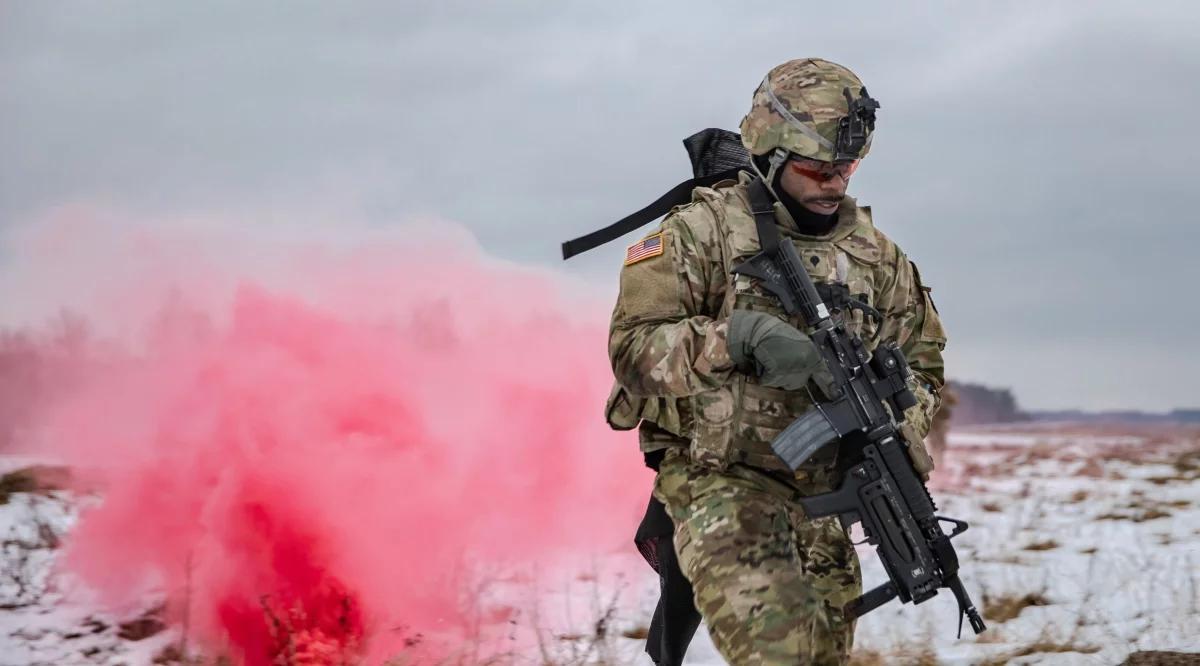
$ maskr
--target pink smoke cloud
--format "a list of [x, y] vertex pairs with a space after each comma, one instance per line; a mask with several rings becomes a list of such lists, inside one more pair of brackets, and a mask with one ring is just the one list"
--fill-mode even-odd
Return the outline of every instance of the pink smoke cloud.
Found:
[[606, 553], [628, 544], [651, 482], [632, 441], [607, 429], [601, 410], [612, 379], [605, 354], [608, 303], [548, 271], [505, 264], [485, 256], [466, 232], [451, 225], [408, 227], [400, 232], [343, 229], [339, 235], [265, 233], [195, 221], [154, 231], [74, 208], [23, 229], [14, 243], [15, 270], [32, 289], [21, 301], [34, 316], [47, 303], [83, 312], [97, 331], [89, 352], [32, 420], [42, 450], [72, 464], [86, 484], [102, 489], [103, 502], [84, 514], [69, 543], [67, 565], [117, 604], [152, 579], [173, 594], [172, 608], [180, 609], [179, 591], [187, 587], [192, 636], [213, 650], [229, 649], [246, 664], [265, 664], [286, 649], [296, 663], [328, 663], [361, 655], [376, 663], [421, 635], [451, 634], [466, 623], [456, 578], [465, 561], [527, 562], [561, 553]]

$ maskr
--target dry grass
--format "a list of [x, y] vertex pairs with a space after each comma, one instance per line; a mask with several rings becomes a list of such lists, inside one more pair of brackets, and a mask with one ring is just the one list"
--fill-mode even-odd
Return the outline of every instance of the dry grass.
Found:
[[883, 653], [872, 650], [855, 650], [851, 655], [848, 666], [886, 666], [889, 662]]
[[1156, 519], [1169, 517], [1173, 514], [1167, 511], [1155, 508], [1150, 508], [1134, 517], [1134, 522], [1143, 522]]
[[923, 647], [902, 648], [892, 652], [884, 653], [872, 650], [856, 650], [851, 655], [849, 666], [891, 666], [897, 664], [903, 664], [907, 666], [936, 666], [940, 663], [935, 653], [930, 646], [921, 646]]
[[1033, 606], [1045, 606], [1049, 604], [1048, 600], [1040, 593], [1029, 593], [1022, 596], [992, 596], [985, 594], [983, 598], [983, 617], [988, 620], [1000, 623], [1016, 618], [1026, 608]]
[[1108, 513], [1102, 514], [1096, 517], [1097, 520], [1126, 520], [1138, 523], [1172, 516], [1169, 512], [1155, 508], [1148, 509], [1127, 514], [1119, 513]]
[[639, 640], [644, 640], [648, 638], [648, 634], [649, 628], [644, 626], [638, 626], [621, 631], [621, 636], [625, 638]]
[[1100, 647], [1071, 643], [1062, 643], [1050, 641], [1039, 641], [981, 662], [981, 666], [1000, 666], [1007, 664], [1015, 658], [1046, 654], [1077, 653], [1082, 654], [1094, 654], [1100, 651]]
[[[616, 639], [620, 637], [645, 640], [649, 630], [639, 625], [629, 629], [621, 630], [616, 627], [621, 594], [627, 586], [621, 574], [617, 574], [615, 585], [604, 585], [599, 574], [594, 571], [576, 579], [586, 583], [589, 589], [589, 606], [586, 624], [568, 623], [573, 627], [587, 627], [582, 631], [548, 634], [540, 627], [539, 609], [536, 603], [531, 611], [540, 663], [549, 666], [596, 666], [623, 663], [622, 651]], [[569, 619], [572, 610], [568, 607], [563, 610]], [[573, 595], [567, 594], [568, 601]]]
[[60, 490], [64, 488], [69, 480], [69, 473], [66, 467], [42, 465], [34, 465], [9, 472], [0, 477], [0, 505], [8, 502], [12, 493], [45, 493], [55, 490]]
[[1095, 646], [1070, 643], [1039, 642], [1018, 649], [1012, 656], [1017, 657], [1048, 653], [1067, 653], [1071, 652], [1085, 654], [1094, 654], [1100, 651], [1101, 648]]
[[1075, 472], [1076, 476], [1099, 479], [1105, 477], [1105, 468], [1103, 464], [1095, 458], [1090, 458]]
[[988, 626], [985, 632], [974, 637], [975, 642], [981, 644], [1009, 643], [1010, 639], [1001, 631], [999, 626], [993, 624]]
[[1186, 500], [1177, 500], [1165, 502], [1151, 500], [1143, 495], [1138, 495], [1129, 504], [1117, 511], [1111, 511], [1097, 516], [1096, 520], [1126, 520], [1138, 523], [1164, 518], [1171, 517], [1172, 513], [1169, 509], [1179, 510], [1191, 507], [1191, 502]]
[[1159, 651], [1140, 651], [1130, 654], [1121, 666], [1200, 666], [1200, 654]]
[[1188, 479], [1193, 479], [1200, 478], [1200, 450], [1191, 450], [1178, 455], [1172, 463], [1174, 467], [1179, 475]]
[[1044, 551], [1058, 548], [1061, 545], [1056, 541], [1052, 539], [1034, 542], [1023, 549], [1033, 551]]
[[221, 655], [210, 657], [193, 654], [184, 655], [181, 645], [177, 643], [171, 643], [160, 650], [152, 659], [152, 664], [159, 665], [210, 666], [232, 666], [233, 662], [231, 658]]
[[160, 603], [145, 611], [139, 617], [119, 623], [117, 635], [124, 640], [137, 641], [145, 639], [166, 630], [167, 626], [164, 618], [165, 612], [165, 604]]

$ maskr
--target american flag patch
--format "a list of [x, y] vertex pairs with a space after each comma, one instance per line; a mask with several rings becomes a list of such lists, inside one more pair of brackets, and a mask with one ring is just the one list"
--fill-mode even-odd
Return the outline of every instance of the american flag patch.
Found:
[[627, 266], [648, 258], [663, 254], [664, 249], [663, 238], [663, 233], [659, 232], [640, 241], [628, 247], [624, 263]]

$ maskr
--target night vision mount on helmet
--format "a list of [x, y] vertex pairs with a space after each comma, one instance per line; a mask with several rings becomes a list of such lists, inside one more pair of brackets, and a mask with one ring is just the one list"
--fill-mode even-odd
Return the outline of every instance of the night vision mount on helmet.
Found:
[[837, 137], [835, 142], [836, 154], [833, 162], [853, 160], [858, 159], [871, 136], [875, 123], [875, 112], [880, 106], [879, 102], [868, 95], [864, 86], [858, 98], [853, 98], [848, 87], [842, 90], [850, 111], [839, 121]]

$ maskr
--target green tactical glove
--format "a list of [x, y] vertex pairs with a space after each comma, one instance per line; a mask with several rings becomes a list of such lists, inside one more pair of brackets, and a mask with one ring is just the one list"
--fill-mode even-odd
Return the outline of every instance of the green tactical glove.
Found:
[[756, 371], [763, 385], [788, 390], [800, 390], [811, 379], [827, 397], [832, 393], [834, 380], [811, 339], [804, 332], [768, 313], [734, 309], [730, 315], [727, 338], [731, 359], [739, 369]]

